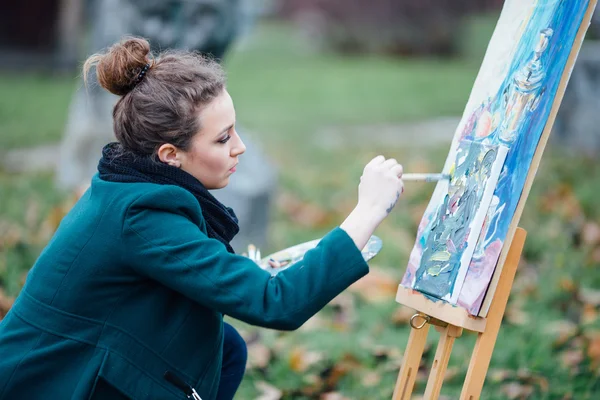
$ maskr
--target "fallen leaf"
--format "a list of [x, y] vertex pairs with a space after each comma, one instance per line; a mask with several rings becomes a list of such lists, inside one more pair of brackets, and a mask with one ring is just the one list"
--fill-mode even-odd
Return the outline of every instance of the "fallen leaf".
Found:
[[591, 304], [584, 304], [583, 309], [581, 315], [581, 323], [585, 324], [589, 324], [595, 322], [598, 318], [598, 313], [595, 306]]
[[322, 314], [317, 313], [310, 318], [302, 325], [301, 330], [304, 331], [322, 330], [329, 327], [329, 323], [325, 318], [320, 315]]
[[512, 382], [502, 385], [502, 391], [510, 400], [517, 399], [526, 399], [530, 397], [533, 393], [534, 389], [531, 385], [524, 385], [516, 382]]
[[503, 382], [509, 379], [514, 377], [514, 371], [506, 369], [491, 369], [488, 371], [487, 378], [491, 381], [497, 383]]
[[337, 296], [328, 304], [328, 308], [333, 309], [334, 313], [331, 326], [334, 330], [344, 332], [350, 329], [351, 324], [355, 318], [355, 312], [354, 297], [347, 292], [344, 292]]
[[315, 385], [319, 384], [322, 380], [321, 379], [318, 375], [314, 374], [304, 374], [302, 378], [303, 382], [304, 382], [311, 385]]
[[298, 197], [286, 192], [282, 192], [277, 199], [277, 205], [293, 222], [303, 227], [316, 228], [320, 228], [328, 226], [332, 224], [334, 219], [333, 213], [328, 212], [314, 204], [302, 201]]
[[522, 258], [519, 264], [512, 291], [514, 293], [518, 293], [522, 296], [529, 296], [534, 295], [538, 292], [539, 286], [539, 270], [534, 266], [530, 265], [527, 261]]
[[370, 303], [378, 303], [394, 301], [400, 280], [398, 277], [380, 268], [372, 267], [369, 273], [365, 276], [357, 281], [349, 287], [349, 291], [357, 294], [366, 301]]
[[596, 246], [600, 244], [600, 225], [594, 222], [586, 222], [583, 226], [581, 233], [581, 238], [584, 243], [589, 246]]
[[256, 400], [280, 400], [283, 394], [282, 391], [271, 385], [263, 381], [259, 381], [255, 383], [255, 388], [259, 391], [259, 395]]
[[410, 318], [417, 312], [415, 310], [404, 306], [400, 306], [392, 315], [392, 323], [396, 326], [402, 326], [407, 324], [410, 322]]
[[1, 287], [0, 288], [0, 320], [2, 320], [6, 315], [14, 303], [14, 298], [7, 295]]
[[351, 354], [348, 353], [343, 356], [341, 360], [321, 374], [325, 382], [327, 388], [332, 389], [336, 387], [340, 379], [352, 371], [360, 368], [360, 362]]
[[23, 234], [19, 226], [15, 224], [5, 221], [0, 221], [0, 249], [4, 249], [14, 247], [18, 243], [22, 241]]
[[576, 335], [579, 329], [577, 325], [571, 321], [565, 320], [558, 320], [546, 324], [544, 328], [544, 332], [549, 335], [555, 336], [557, 337], [553, 343], [554, 347], [560, 347], [564, 345], [569, 340]]
[[568, 349], [570, 350], [563, 351], [560, 356], [563, 366], [571, 370], [579, 366], [579, 364], [583, 361], [584, 357], [583, 351], [580, 349]]
[[312, 365], [324, 359], [325, 358], [323, 354], [315, 351], [308, 351], [301, 347], [296, 347], [291, 351], [289, 359], [289, 365], [291, 370], [297, 372], [304, 372]]
[[33, 200], [29, 200], [25, 208], [25, 225], [28, 230], [34, 232], [37, 228], [38, 221], [39, 215], [39, 203]]
[[573, 220], [582, 217], [583, 213], [580, 203], [571, 186], [566, 184], [563, 184], [554, 186], [544, 194], [539, 197], [540, 207], [541, 210], [547, 213], [558, 215], [564, 219]]
[[594, 249], [591, 254], [590, 257], [591, 264], [595, 264], [600, 263], [600, 247]]
[[589, 288], [584, 288], [582, 287], [579, 292], [579, 296], [581, 301], [584, 303], [589, 304], [595, 306], [600, 306], [600, 290], [597, 290]]
[[541, 392], [545, 392], [548, 390], [549, 386], [548, 380], [543, 376], [536, 374], [531, 371], [527, 369], [520, 369], [517, 373], [517, 377], [521, 383], [525, 383], [532, 384], [540, 388]]
[[337, 392], [327, 392], [329, 393], [325, 393], [320, 396], [320, 400], [350, 400], [349, 398], [342, 395], [341, 393]]
[[454, 366], [452, 367], [448, 367], [445, 372], [444, 377], [444, 382], [449, 382], [459, 376], [461, 372], [461, 368]]
[[365, 387], [373, 387], [378, 385], [381, 381], [381, 375], [378, 373], [374, 371], [368, 371], [363, 377], [361, 381], [362, 383]]
[[38, 235], [38, 240], [46, 240], [50, 238], [54, 233], [57, 229], [60, 223], [68, 211], [65, 207], [57, 206], [59, 207], [53, 207], [45, 219], [42, 223]]
[[591, 361], [591, 369], [594, 370], [598, 369], [600, 366], [600, 332], [596, 332], [591, 333], [587, 334], [589, 342], [587, 349], [587, 355]]
[[559, 280], [559, 286], [561, 290], [567, 292], [571, 293], [576, 292], [578, 288], [574, 281], [570, 278], [566, 277], [564, 277]]
[[402, 358], [402, 353], [399, 348], [387, 346], [379, 345], [375, 345], [371, 350], [371, 352], [375, 358], [376, 362], [382, 362], [392, 360], [400, 361]]
[[506, 308], [505, 315], [505, 319], [510, 323], [517, 326], [522, 326], [527, 324], [530, 320], [529, 315], [524, 311], [516, 304], [511, 304]]
[[272, 356], [271, 351], [266, 345], [261, 342], [255, 342], [248, 345], [248, 369], [255, 368], [264, 369], [268, 366]]

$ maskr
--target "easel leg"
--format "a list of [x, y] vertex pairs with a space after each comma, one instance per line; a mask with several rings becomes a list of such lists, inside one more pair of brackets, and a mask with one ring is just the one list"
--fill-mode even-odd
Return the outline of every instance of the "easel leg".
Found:
[[440, 333], [440, 340], [439, 340], [435, 356], [429, 376], [424, 396], [424, 399], [437, 399], [439, 396], [450, 357], [455, 338], [462, 335], [463, 328], [450, 325], [442, 328], [436, 326], [436, 328]]
[[407, 351], [404, 355], [401, 368], [392, 399], [395, 400], [407, 400], [411, 398], [419, 366], [425, 346], [429, 328], [429, 324], [425, 324], [421, 329], [412, 328], [407, 346]]
[[526, 234], [525, 230], [518, 228], [515, 234], [503, 268], [501, 274], [495, 294], [488, 313], [486, 328], [484, 332], [479, 334], [472, 355], [462, 391], [460, 400], [474, 400], [479, 399], [500, 327], [510, 293], [525, 240]]

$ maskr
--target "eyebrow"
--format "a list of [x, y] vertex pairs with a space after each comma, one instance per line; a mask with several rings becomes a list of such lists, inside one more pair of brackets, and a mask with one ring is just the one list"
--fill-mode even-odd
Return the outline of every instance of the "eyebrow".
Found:
[[232, 124], [230, 125], [218, 133], [216, 136], [217, 137], [221, 136], [222, 134], [230, 130], [234, 125], [235, 124]]

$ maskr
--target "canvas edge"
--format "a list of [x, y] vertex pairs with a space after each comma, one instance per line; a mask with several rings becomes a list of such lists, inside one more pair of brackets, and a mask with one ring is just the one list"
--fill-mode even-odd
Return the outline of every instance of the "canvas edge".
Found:
[[[481, 201], [480, 205], [478, 208], [476, 218], [472, 221], [481, 220], [481, 225], [490, 206], [493, 196], [499, 180], [500, 175], [504, 166], [509, 148], [503, 145], [495, 145], [498, 151], [490, 177], [487, 181]], [[473, 254], [476, 248], [481, 230], [483, 227], [478, 225], [478, 229], [475, 233], [473, 242], [470, 245], [469, 253], [462, 255], [460, 266], [462, 266], [465, 261], [466, 267], [459, 269], [459, 273], [455, 282], [455, 289], [448, 300], [451, 304], [456, 305], [464, 285], [466, 276], [472, 260]], [[456, 286], [457, 282], [459, 285], [458, 289]]]

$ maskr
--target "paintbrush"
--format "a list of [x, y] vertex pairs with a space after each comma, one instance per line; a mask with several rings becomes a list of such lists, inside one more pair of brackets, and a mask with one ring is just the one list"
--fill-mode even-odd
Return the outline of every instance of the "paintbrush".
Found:
[[436, 173], [406, 173], [402, 175], [401, 179], [407, 181], [415, 181], [434, 182], [442, 180], [450, 180], [451, 177], [450, 174]]

